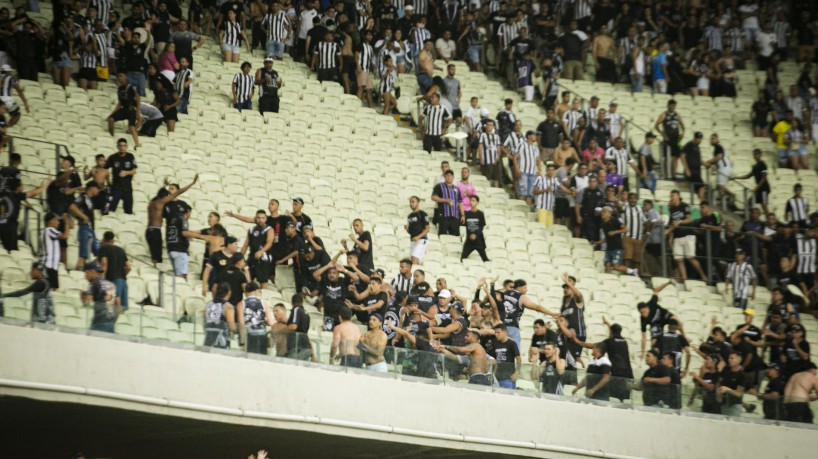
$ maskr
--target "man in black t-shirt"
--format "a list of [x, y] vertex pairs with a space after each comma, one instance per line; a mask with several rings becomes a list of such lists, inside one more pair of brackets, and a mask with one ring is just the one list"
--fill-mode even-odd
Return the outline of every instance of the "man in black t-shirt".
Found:
[[[373, 243], [371, 235], [369, 231], [364, 231], [362, 219], [355, 219], [353, 222], [353, 228], [354, 232], [349, 234], [349, 239], [353, 245], [352, 250], [358, 255], [358, 265], [363, 269], [370, 270], [374, 270], [373, 251]], [[346, 249], [346, 241], [342, 241], [342, 243]]]
[[42, 262], [37, 261], [31, 264], [30, 276], [33, 281], [29, 286], [12, 292], [0, 293], [0, 317], [4, 317], [4, 310], [3, 303], [5, 298], [20, 297], [28, 294], [32, 294], [32, 300], [31, 321], [41, 323], [55, 323], [55, 312], [53, 298], [51, 292], [51, 287], [45, 274], [45, 267]]
[[318, 295], [319, 279], [315, 278], [314, 273], [330, 262], [329, 256], [323, 251], [316, 251], [312, 246], [308, 244], [301, 251], [299, 257], [299, 270], [297, 274], [299, 278], [296, 283], [300, 290], [308, 301]]
[[469, 257], [472, 252], [476, 250], [480, 256], [483, 262], [489, 261], [486, 251], [486, 244], [483, 231], [486, 225], [484, 213], [477, 208], [480, 200], [478, 196], [475, 195], [470, 197], [470, 210], [465, 213], [466, 239], [465, 239], [460, 259], [463, 260]]
[[670, 370], [660, 362], [660, 354], [654, 350], [649, 350], [644, 358], [649, 368], [644, 372], [639, 387], [643, 392], [643, 404], [646, 406], [661, 406], [662, 404], [669, 405], [671, 401], [671, 377]]
[[765, 215], [769, 213], [767, 204], [769, 195], [771, 191], [767, 176], [768, 171], [766, 163], [762, 159], [763, 154], [761, 150], [757, 148], [753, 150], [753, 156], [755, 163], [750, 172], [744, 175], [734, 177], [731, 179], [741, 180], [753, 177], [756, 185], [752, 190], [754, 194], [755, 202], [761, 205]]
[[407, 218], [407, 224], [403, 226], [410, 236], [410, 253], [412, 264], [421, 264], [423, 260], [428, 242], [428, 234], [430, 230], [430, 224], [428, 214], [420, 209], [420, 198], [416, 196], [412, 196], [409, 200], [411, 211]]
[[554, 150], [558, 147], [562, 139], [563, 126], [557, 120], [553, 108], [548, 108], [546, 120], [542, 121], [537, 127], [537, 131], [539, 135], [541, 152], [544, 158], [553, 159]]
[[674, 314], [658, 305], [658, 294], [673, 282], [669, 281], [655, 288], [649, 302], [640, 302], [637, 306], [640, 316], [640, 324], [642, 336], [641, 351], [643, 357], [646, 349], [647, 339], [646, 332], [650, 327], [651, 349], [656, 345], [656, 340], [663, 334], [665, 326], [670, 319], [678, 319]]
[[[342, 307], [344, 307], [351, 279], [357, 280], [357, 275], [347, 270], [334, 260], [332, 260], [312, 274], [319, 279], [318, 294], [320, 302], [316, 304], [319, 310], [323, 310], [323, 331], [332, 331], [333, 327], [339, 323], [338, 315]], [[344, 276], [339, 276], [342, 272]]]
[[[219, 272], [215, 275], [214, 290], [220, 283], [226, 283], [230, 285], [230, 294], [228, 302], [233, 305], [238, 305], [244, 298], [244, 293], [249, 280], [249, 276], [245, 260], [240, 253], [234, 253], [227, 261], [227, 267]], [[235, 318], [238, 320], [238, 309], [234, 309]]]
[[39, 187], [26, 192], [22, 192], [22, 183], [19, 179], [13, 178], [9, 178], [5, 183], [9, 188], [0, 192], [0, 240], [4, 249], [10, 252], [18, 250], [18, 220], [22, 202], [29, 198], [37, 196], [47, 189], [51, 181], [47, 180]]
[[123, 200], [123, 206], [125, 214], [133, 214], [133, 192], [132, 183], [133, 177], [137, 172], [137, 167], [134, 155], [128, 151], [128, 143], [126, 139], [120, 138], [117, 142], [117, 146], [118, 152], [109, 156], [106, 162], [105, 168], [111, 169], [112, 182], [108, 210], [112, 212], [116, 211], [119, 201]]
[[309, 338], [307, 334], [310, 328], [310, 317], [303, 307], [303, 297], [297, 293], [292, 296], [292, 309], [287, 324], [288, 335], [287, 336], [287, 357], [299, 360], [310, 360], [312, 357], [312, 350]]
[[385, 309], [388, 303], [389, 299], [388, 295], [382, 291], [382, 278], [379, 273], [373, 272], [371, 276], [368, 289], [362, 292], [353, 292], [356, 301], [360, 302], [360, 304], [355, 304], [351, 301], [347, 300], [346, 304], [353, 310], [358, 320], [363, 324], [367, 324], [370, 315], [380, 312]]
[[704, 182], [701, 176], [701, 169], [702, 163], [700, 145], [704, 135], [698, 131], [694, 133], [694, 138], [683, 146], [681, 160], [684, 170], [685, 177], [694, 187], [700, 199], [704, 199], [706, 190]]
[[[606, 205], [601, 212], [601, 229], [604, 236], [604, 240], [606, 247], [604, 260], [606, 273], [610, 273], [611, 269], [617, 271], [638, 277], [638, 269], [629, 268], [623, 265], [623, 248], [622, 235], [627, 232], [627, 228], [622, 224], [618, 218], [613, 216], [613, 209]], [[601, 246], [602, 240], [596, 243]]]
[[114, 244], [114, 233], [111, 231], [106, 231], [103, 236], [97, 258], [103, 270], [103, 277], [113, 283], [123, 311], [128, 310], [128, 288], [126, 277], [131, 269], [131, 264], [124, 249]]
[[496, 362], [495, 371], [495, 377], [499, 386], [508, 389], [516, 389], [516, 382], [518, 378], [521, 361], [520, 353], [516, 343], [509, 338], [506, 326], [502, 323], [494, 326], [495, 336], [491, 350], [493, 356]]
[[741, 365], [742, 359], [742, 355], [738, 352], [732, 351], [728, 358], [728, 366], [721, 371], [717, 393], [722, 403], [721, 412], [724, 415], [737, 417], [741, 415], [743, 394], [747, 388], [746, 380], [744, 370]]
[[529, 363], [538, 365], [546, 360], [544, 350], [546, 343], [555, 343], [557, 340], [557, 333], [549, 328], [545, 327], [545, 322], [541, 319], [536, 319], [533, 325], [534, 333], [531, 338], [528, 356]]
[[669, 205], [670, 223], [665, 231], [665, 235], [672, 234], [672, 247], [673, 257], [676, 262], [680, 277], [683, 283], [687, 278], [686, 260], [696, 270], [699, 275], [701, 280], [707, 281], [708, 279], [704, 273], [700, 264], [696, 257], [696, 240], [691, 223], [691, 209], [689, 205], [681, 200], [680, 194], [679, 190], [671, 190]]

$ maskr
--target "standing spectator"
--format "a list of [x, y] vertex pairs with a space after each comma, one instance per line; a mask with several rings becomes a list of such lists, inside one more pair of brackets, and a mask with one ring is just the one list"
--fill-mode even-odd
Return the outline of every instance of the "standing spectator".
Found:
[[9, 298], [20, 297], [28, 294], [32, 294], [32, 301], [31, 318], [32, 322], [55, 324], [55, 310], [51, 286], [45, 274], [45, 265], [40, 261], [34, 261], [31, 266], [30, 275], [32, 282], [30, 285], [22, 289], [6, 293], [0, 293], [0, 318], [4, 315], [3, 304], [4, 298]]
[[328, 29], [324, 36], [324, 40], [318, 43], [313, 52], [311, 63], [311, 69], [317, 72], [319, 82], [328, 81], [340, 82], [340, 76], [343, 71], [343, 65], [340, 46], [334, 40], [334, 34]]
[[581, 227], [581, 236], [591, 242], [598, 241], [599, 231], [598, 215], [601, 210], [604, 199], [603, 193], [599, 188], [598, 178], [595, 174], [588, 177], [587, 187], [582, 188], [581, 193], [578, 190], [578, 205], [576, 207], [576, 221]]
[[476, 250], [480, 256], [483, 262], [489, 261], [486, 251], [486, 245], [484, 233], [484, 229], [486, 225], [484, 214], [477, 208], [480, 200], [477, 195], [470, 196], [470, 205], [469, 210], [465, 211], [466, 238], [464, 241], [463, 249], [460, 257], [461, 261], [469, 257], [470, 253]]
[[[563, 76], [572, 80], [584, 80], [583, 48], [588, 37], [583, 30], [578, 30], [578, 24], [576, 20], [572, 20], [569, 24], [569, 30], [559, 38], [559, 43], [562, 47], [564, 51], [564, 67]], [[584, 2], [586, 0], [579, 0]]]
[[373, 84], [372, 72], [377, 68], [375, 51], [372, 46], [373, 30], [365, 30], [363, 33], [363, 40], [357, 46], [355, 51], [356, 77], [358, 89], [357, 94], [359, 99], [366, 102], [368, 107], [372, 108], [373, 104], [372, 96]]
[[268, 112], [279, 113], [280, 98], [277, 92], [285, 83], [276, 70], [273, 70], [273, 57], [268, 56], [264, 59], [264, 63], [263, 67], [257, 70], [255, 76], [255, 83], [259, 88], [259, 96], [258, 103], [260, 113]]
[[98, 255], [98, 261], [102, 269], [102, 276], [116, 287], [116, 293], [122, 311], [128, 311], [128, 287], [126, 278], [131, 269], [131, 264], [124, 249], [116, 245], [114, 239], [114, 233], [111, 231], [106, 231], [103, 236], [102, 242]]
[[530, 207], [533, 203], [533, 192], [535, 179], [541, 172], [541, 160], [535, 131], [530, 130], [526, 132], [526, 142], [519, 145], [518, 146], [512, 157], [513, 163], [513, 169], [519, 181], [517, 189], [517, 198], [521, 200], [525, 200]]
[[349, 233], [349, 239], [354, 245], [352, 249], [358, 256], [358, 265], [365, 270], [371, 271], [374, 270], [373, 242], [370, 232], [364, 230], [363, 224], [361, 219], [355, 219], [353, 222], [353, 233]]
[[671, 402], [672, 395], [671, 378], [670, 369], [664, 366], [660, 361], [660, 354], [654, 350], [649, 350], [645, 356], [645, 361], [649, 368], [644, 372], [638, 388], [643, 391], [643, 402], [645, 406], [660, 406], [663, 404], [667, 405]]
[[432, 85], [432, 79], [434, 72], [434, 66], [432, 54], [433, 44], [431, 38], [422, 42], [422, 49], [414, 48], [413, 57], [416, 57], [417, 77], [418, 86], [421, 93], [425, 93]]
[[[359, 343], [360, 349], [365, 352], [364, 360], [368, 371], [387, 373], [387, 366], [384, 354], [388, 339], [384, 329], [391, 331], [390, 325], [398, 325], [396, 324], [384, 324], [380, 314], [374, 314], [369, 317], [368, 326], [368, 331], [360, 338]], [[353, 317], [347, 307], [341, 311], [345, 314], [349, 311], [349, 318]]]
[[312, 356], [312, 350], [309, 338], [307, 334], [310, 328], [310, 317], [303, 307], [303, 298], [301, 294], [295, 293], [291, 299], [292, 309], [287, 324], [288, 335], [287, 336], [287, 357], [299, 360], [310, 360]]
[[547, 108], [547, 118], [538, 125], [537, 130], [540, 140], [541, 154], [544, 159], [554, 161], [558, 167], [563, 167], [568, 156], [576, 156], [576, 152], [571, 146], [569, 151], [560, 149], [560, 155], [556, 154], [558, 148], [561, 147], [562, 127], [556, 118], [553, 108]]
[[118, 152], [113, 154], [108, 157], [105, 165], [105, 169], [111, 169], [112, 182], [108, 208], [109, 212], [115, 212], [121, 199], [123, 203], [123, 209], [126, 214], [133, 214], [133, 178], [137, 172], [137, 167], [134, 155], [128, 151], [128, 144], [126, 139], [120, 138], [117, 142], [117, 146]]
[[626, 267], [623, 262], [623, 254], [622, 235], [627, 232], [627, 228], [620, 222], [618, 218], [613, 216], [613, 209], [607, 206], [602, 208], [600, 217], [600, 228], [604, 236], [602, 240], [596, 241], [596, 245], [600, 246], [604, 243], [606, 248], [604, 261], [606, 273], [610, 273], [612, 269], [629, 275], [638, 276], [638, 271], [634, 269]]
[[247, 237], [241, 251], [242, 255], [246, 256], [251, 274], [251, 280], [255, 280], [262, 289], [266, 288], [267, 284], [271, 277], [275, 277], [272, 273], [275, 269], [274, 260], [272, 254], [272, 248], [275, 236], [275, 232], [272, 227], [266, 225], [267, 217], [266, 213], [262, 210], [257, 210], [255, 217], [255, 225], [248, 230]]
[[762, 151], [757, 148], [752, 152], [755, 163], [750, 172], [745, 175], [732, 177], [736, 180], [741, 180], [753, 177], [756, 185], [751, 190], [754, 194], [754, 202], [761, 205], [765, 214], [769, 213], [767, 205], [769, 195], [771, 190], [767, 178], [768, 169], [766, 164], [762, 158]]
[[627, 204], [621, 210], [622, 219], [626, 229], [622, 239], [624, 263], [629, 268], [637, 269], [641, 267], [642, 254], [645, 230], [648, 220], [643, 209], [637, 205], [638, 199], [637, 195], [632, 192], [628, 194]]
[[140, 97], [144, 97], [146, 93], [146, 74], [148, 62], [148, 48], [147, 44], [153, 39], [148, 31], [146, 40], [142, 41], [140, 32], [133, 32], [130, 41], [123, 46], [120, 51], [121, 56], [120, 60], [124, 64], [124, 68], [120, 68], [118, 72], [125, 73], [126, 79], [120, 79], [120, 85], [124, 86], [126, 83], [133, 86]]
[[202, 313], [204, 318], [204, 346], [217, 348], [230, 349], [230, 335], [238, 329], [235, 320], [234, 306], [229, 301], [231, 294], [230, 284], [224, 282], [217, 285], [212, 300], [208, 301]]
[[670, 196], [669, 208], [670, 218], [670, 224], [665, 231], [665, 235], [671, 235], [673, 257], [677, 264], [679, 276], [684, 284], [687, 278], [687, 272], [685, 261], [689, 262], [699, 275], [701, 280], [708, 281], [696, 256], [696, 239], [693, 230], [690, 226], [691, 222], [691, 215], [690, 206], [682, 201], [678, 190], [672, 190]]
[[162, 117], [167, 126], [168, 132], [174, 132], [176, 123], [178, 120], [177, 108], [181, 101], [179, 95], [175, 90], [173, 86], [167, 86], [157, 79], [154, 83], [154, 89], [155, 99], [152, 104], [158, 108], [162, 112]]
[[[562, 116], [563, 132], [570, 138], [575, 129], [579, 126], [581, 120], [584, 116], [580, 109], [581, 105], [581, 101], [575, 98], [572, 103], [570, 111], [565, 112]], [[595, 118], [591, 120], [591, 122], [595, 122]], [[576, 145], [577, 147], [581, 147], [581, 145]], [[590, 107], [588, 110], [592, 110]]]
[[704, 135], [700, 132], [696, 131], [693, 139], [685, 144], [682, 148], [681, 160], [684, 171], [685, 178], [691, 185], [702, 201], [705, 197], [706, 186], [701, 176], [701, 168], [702, 162], [700, 146]]
[[[140, 111], [141, 99], [137, 88], [128, 82], [127, 75], [124, 70], [120, 70], [117, 75], [117, 80], [119, 84], [117, 91], [118, 100], [114, 109], [107, 119], [109, 135], [114, 136], [114, 122], [127, 120], [128, 126], [128, 132], [130, 132], [134, 140], [135, 149], [139, 147], [137, 126], [142, 124], [142, 116]], [[144, 87], [142, 91], [144, 94]]]
[[589, 364], [586, 373], [586, 377], [577, 384], [573, 390], [572, 395], [584, 387], [586, 397], [595, 400], [608, 401], [610, 396], [611, 376], [611, 360], [604, 354], [607, 352], [605, 343], [598, 343], [593, 345], [592, 352], [593, 359]]
[[[39, 195], [51, 185], [51, 180], [47, 180], [39, 187], [26, 192], [22, 192], [22, 181], [16, 175], [20, 174], [16, 168], [10, 166], [0, 171], [0, 180], [2, 184], [0, 191], [0, 205], [4, 210], [0, 218], [0, 242], [5, 250], [10, 253], [18, 250], [19, 234], [19, 214], [25, 200]], [[19, 154], [11, 153], [11, 164], [19, 165], [20, 159]]]
[[12, 127], [20, 120], [20, 108], [14, 100], [12, 96], [12, 89], [15, 90], [22, 101], [27, 114], [31, 112], [23, 90], [16, 78], [14, 78], [12, 74], [14, 70], [7, 64], [3, 64], [0, 68], [0, 101], [5, 104], [10, 116], [8, 123], [8, 127]]
[[399, 264], [399, 273], [392, 280], [390, 284], [395, 295], [401, 295], [408, 296], [414, 285], [414, 278], [412, 274], [412, 263], [410, 259], [402, 259]]
[[605, 151], [604, 159], [613, 161], [616, 167], [615, 172], [623, 178], [624, 191], [629, 191], [628, 169], [631, 168], [635, 171], [637, 171], [636, 166], [631, 161], [630, 155], [628, 150], [625, 146], [624, 140], [620, 137], [616, 137], [614, 140], [613, 145]]
[[656, 190], [656, 182], [657, 178], [655, 170], [656, 162], [652, 154], [651, 145], [655, 142], [656, 135], [651, 132], [645, 133], [645, 142], [640, 146], [638, 154], [637, 164], [640, 186], [648, 189], [654, 194]]
[[445, 179], [444, 183], [440, 183], [434, 187], [431, 199], [438, 204], [438, 225], [439, 235], [448, 234], [448, 235], [459, 236], [460, 232], [459, 225], [465, 222], [465, 211], [459, 189], [453, 185], [453, 179], [454, 175], [451, 170], [447, 170], [444, 174]]
[[489, 120], [485, 126], [485, 132], [480, 134], [478, 144], [478, 153], [480, 164], [482, 174], [490, 181], [493, 187], [499, 187], [502, 174], [503, 173], [501, 159], [499, 152], [500, 142], [500, 136], [495, 133], [495, 125], [493, 120]]
[[813, 414], [809, 406], [809, 402], [814, 400], [818, 391], [818, 380], [816, 366], [814, 362], [807, 362], [803, 370], [793, 375], [787, 383], [784, 392], [784, 409], [786, 412], [786, 421], [813, 424]]
[[789, 155], [789, 143], [787, 137], [787, 133], [792, 129], [795, 124], [794, 111], [787, 109], [785, 113], [784, 119], [782, 119], [775, 124], [772, 130], [772, 132], [775, 137], [776, 147], [778, 158], [779, 167], [789, 167], [789, 163], [788, 159]]
[[556, 196], [558, 189], [565, 193], [570, 193], [570, 190], [561, 183], [560, 179], [556, 177], [556, 164], [549, 162], [546, 165], [546, 176], [538, 175], [535, 181], [533, 191], [537, 212], [537, 220], [548, 228], [554, 223], [554, 213], [556, 206]]
[[189, 68], [188, 61], [186, 57], [179, 58], [179, 70], [176, 74], [174, 82], [174, 86], [179, 96], [180, 101], [177, 107], [178, 113], [184, 114], [188, 114], [188, 106], [190, 102], [192, 91], [191, 87], [194, 77], [193, 71]]
[[728, 362], [728, 366], [721, 371], [717, 393], [722, 405], [722, 414], [729, 416], [737, 417], [741, 415], [742, 403], [742, 399], [747, 386], [744, 370], [741, 365], [742, 357], [740, 353], [734, 351], [729, 353]]
[[435, 93], [430, 96], [430, 104], [425, 107], [420, 118], [420, 128], [423, 133], [423, 146], [424, 150], [430, 153], [433, 151], [440, 151], [442, 148], [442, 136], [445, 135], [448, 127], [452, 121], [452, 115], [446, 107], [440, 105], [440, 94]]
[[496, 362], [495, 371], [495, 377], [499, 386], [508, 389], [516, 389], [516, 382], [518, 378], [521, 364], [521, 358], [519, 348], [515, 341], [510, 340], [506, 325], [501, 323], [494, 326], [495, 337], [491, 347], [491, 352]]
[[793, 186], [793, 197], [787, 200], [785, 214], [786, 219], [790, 222], [795, 222], [802, 228], [808, 228], [807, 224], [809, 212], [809, 203], [807, 199], [802, 197], [802, 185], [798, 183]]
[[227, 13], [227, 20], [221, 23], [219, 32], [219, 36], [222, 46], [221, 46], [225, 62], [229, 62], [238, 63], [240, 59], [241, 47], [243, 41], [247, 49], [248, 53], [252, 53], [251, 44], [248, 40], [243, 27], [244, 20], [242, 16], [241, 22], [237, 20], [237, 16], [235, 11], [231, 9]]
[[463, 167], [461, 170], [461, 180], [456, 184], [459, 190], [463, 201], [464, 210], [468, 212], [471, 208], [470, 199], [472, 196], [476, 196], [476, 190], [473, 184], [469, 181], [470, 175], [470, 169], [467, 167]]
[[105, 280], [102, 275], [102, 268], [97, 262], [89, 262], [84, 265], [85, 278], [89, 283], [87, 291], [81, 293], [81, 297], [84, 302], [91, 303], [93, 310], [93, 316], [91, 322], [91, 330], [113, 333], [115, 332], [114, 326], [121, 312], [121, 306], [117, 297], [114, 285], [109, 281]]
[[291, 25], [284, 11], [281, 10], [281, 5], [278, 1], [271, 4], [271, 11], [266, 14], [262, 20], [261, 27], [267, 33], [266, 46], [266, 57], [271, 57], [278, 60], [282, 60], [284, 55], [285, 43], [291, 33]]
[[[678, 164], [681, 154], [680, 143], [685, 131], [685, 126], [683, 121], [676, 109], [677, 102], [672, 98], [667, 104], [667, 110], [659, 115], [654, 126], [654, 128], [663, 136], [663, 146], [662, 155], [671, 161], [670, 172], [671, 179], [675, 179]], [[668, 170], [663, 172], [667, 174]]]
[[[379, 86], [379, 93], [381, 94], [384, 105], [384, 109], [383, 114], [389, 116], [393, 110], [397, 105], [397, 101], [393, 92], [394, 87], [397, 80], [397, 76], [398, 70], [394, 67], [392, 56], [388, 54], [384, 56], [381, 68], [380, 76], [381, 80]], [[367, 97], [371, 98], [368, 92]]]
[[250, 73], [252, 66], [250, 63], [245, 61], [241, 66], [241, 71], [234, 76], [231, 87], [233, 107], [241, 111], [245, 109], [249, 110], [252, 109], [252, 99], [255, 93], [255, 82], [254, 78]]
[[428, 242], [428, 234], [430, 230], [430, 224], [428, 215], [420, 208], [420, 198], [416, 196], [412, 196], [409, 200], [410, 208], [412, 212], [407, 216], [407, 223], [404, 227], [409, 234], [410, 238], [410, 253], [412, 264], [422, 264]]
[[267, 326], [272, 327], [274, 323], [274, 317], [267, 302], [259, 297], [259, 285], [254, 282], [250, 282], [246, 286], [245, 292], [246, 296], [243, 300], [238, 303], [236, 307], [237, 311], [238, 324], [240, 328], [240, 336], [245, 333], [246, 351], [250, 353], [267, 354], [267, 350], [269, 346], [269, 341], [267, 330]]
[[669, 47], [668, 42], [664, 42], [659, 45], [657, 54], [653, 57], [651, 62], [652, 68], [653, 88], [655, 92], [662, 94], [667, 93], [668, 86], [670, 82], [670, 74], [668, 70], [668, 63], [667, 54]]
[[[188, 30], [188, 22], [182, 18], [177, 24], [177, 31], [170, 34], [170, 41], [176, 45], [175, 54], [180, 63], [184, 57], [187, 61], [189, 68], [193, 70], [193, 51], [202, 47], [206, 39], [205, 36]], [[196, 42], [194, 47], [193, 45], [194, 40]]]
[[614, 83], [617, 81], [615, 61], [614, 60], [615, 46], [614, 39], [609, 35], [607, 25], [602, 25], [592, 42], [592, 54], [596, 71], [596, 82], [607, 82]]
[[747, 308], [747, 301], [749, 286], [752, 285], [752, 291], [749, 298], [755, 300], [755, 292], [757, 284], [757, 279], [753, 267], [746, 260], [745, 252], [741, 249], [736, 249], [735, 262], [729, 264], [727, 268], [727, 272], [725, 276], [725, 291], [729, 292], [731, 285], [733, 290], [733, 306], [743, 310]]

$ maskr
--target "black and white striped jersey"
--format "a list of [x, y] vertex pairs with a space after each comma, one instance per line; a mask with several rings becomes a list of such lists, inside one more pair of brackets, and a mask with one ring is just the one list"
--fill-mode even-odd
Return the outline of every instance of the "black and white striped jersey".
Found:
[[176, 91], [182, 99], [190, 100], [191, 90], [192, 85], [187, 87], [189, 88], [185, 88], [186, 81], [193, 79], [193, 71], [189, 69], [180, 69], [176, 74], [174, 81], [174, 86]]
[[415, 16], [427, 15], [429, 12], [429, 0], [414, 0], [413, 2], [414, 8], [414, 12]]
[[506, 138], [503, 144], [503, 146], [507, 148], [510, 154], [512, 154], [517, 151], [518, 147], [522, 144], [526, 142], [525, 136], [521, 133], [511, 132]]
[[408, 295], [410, 291], [414, 285], [414, 279], [411, 275], [407, 278], [398, 273], [391, 281], [391, 285], [396, 292], [403, 292]]
[[395, 70], [387, 73], [385, 67], [381, 76], [380, 83], [380, 94], [385, 94], [392, 91], [397, 78], [397, 71]]
[[[420, 28], [415, 27], [411, 30], [410, 35], [411, 42], [414, 48], [415, 55], [418, 55], [420, 51], [423, 47], [424, 41], [428, 40], [432, 38], [430, 31], [426, 27]], [[415, 14], [417, 14], [417, 6], [415, 9]]]
[[797, 237], [797, 256], [798, 254], [797, 271], [798, 274], [811, 274], [816, 272], [816, 264], [818, 249], [818, 240], [811, 238], [807, 238], [799, 234]]
[[232, 84], [236, 90], [237, 103], [241, 103], [251, 99], [254, 90], [255, 82], [253, 75], [240, 72], [235, 75]]
[[483, 132], [479, 138], [479, 145], [483, 147], [482, 154], [482, 160], [484, 165], [491, 165], [497, 163], [499, 158], [498, 147], [500, 146], [501, 140], [499, 136], [495, 133], [490, 134]]
[[598, 117], [599, 109], [597, 106], [596, 108], [592, 107], [589, 107], [581, 113], [586, 118], [587, 126], [596, 129], [598, 122]]
[[535, 196], [535, 203], [538, 210], [542, 210], [553, 211], [555, 202], [556, 190], [559, 189], [560, 183], [559, 179], [556, 177], [538, 176], [535, 181], [534, 186], [535, 189], [539, 189], [546, 192]]
[[108, 51], [110, 40], [111, 32], [105, 31], [106, 32], [98, 33], [94, 34], [94, 39], [96, 40], [98, 49], [98, 61], [97, 65], [101, 67], [108, 67]]
[[616, 112], [608, 112], [605, 117], [605, 119], [607, 122], [610, 133], [611, 140], [616, 138], [620, 137], [622, 129], [622, 115]]
[[223, 24], [224, 34], [222, 44], [230, 46], [240, 46], [242, 39], [242, 29], [240, 23], [236, 22], [225, 21]]
[[582, 111], [575, 111], [571, 110], [564, 114], [562, 120], [569, 134], [578, 126], [580, 118], [584, 117]]
[[726, 44], [730, 46], [733, 52], [743, 52], [744, 48], [744, 43], [746, 36], [746, 32], [741, 27], [737, 27], [728, 30], [724, 33], [724, 37], [726, 41]]
[[94, 7], [97, 11], [97, 18], [101, 19], [103, 24], [108, 25], [110, 18], [110, 13], [112, 9], [112, 0], [90, 0], [87, 7]]
[[809, 205], [806, 198], [802, 198], [792, 197], [787, 201], [785, 213], [787, 217], [790, 221], [807, 221], [809, 213]]
[[285, 12], [280, 11], [276, 14], [271, 12], [264, 16], [262, 23], [264, 28], [267, 32], [267, 41], [276, 41], [280, 42], [285, 40], [287, 38], [290, 24]]
[[518, 33], [518, 28], [516, 24], [503, 23], [499, 26], [497, 35], [499, 39], [500, 46], [502, 50], [507, 50], [511, 42], [517, 37]]
[[592, 12], [592, 0], [574, 0], [574, 14], [573, 19], [577, 20], [582, 19], [586, 17], [591, 16]]
[[441, 105], [427, 105], [423, 111], [425, 134], [433, 136], [441, 136], [446, 120], [451, 119], [451, 114], [447, 108]]
[[58, 269], [60, 261], [60, 240], [61, 232], [53, 227], [47, 227], [43, 230], [42, 237], [44, 252], [42, 260], [46, 268], [54, 270]]
[[93, 43], [95, 39], [94, 35], [89, 33], [83, 39], [85, 45], [79, 55], [79, 64], [80, 68], [96, 68], [98, 60], [97, 55], [93, 48]]
[[0, 97], [12, 97], [12, 93], [14, 86], [18, 83], [16, 78], [11, 75], [5, 74], [7, 75], [0, 75]]
[[318, 56], [318, 68], [323, 70], [330, 69], [334, 69], [338, 67], [338, 63], [337, 56], [339, 56], [341, 52], [339, 45], [333, 41], [328, 42], [326, 41], [321, 41], [315, 49], [314, 54]]
[[616, 173], [626, 178], [628, 174], [628, 165], [630, 158], [629, 152], [626, 148], [618, 149], [614, 147], [611, 147], [606, 150], [604, 157], [607, 160], [612, 160], [616, 165]]
[[702, 40], [706, 42], [708, 46], [708, 50], [715, 50], [722, 51], [722, 45], [723, 31], [721, 27], [713, 26], [709, 26], [704, 29]]
[[646, 218], [643, 209], [637, 205], [635, 206], [627, 205], [621, 209], [620, 217], [627, 230], [623, 236], [638, 240], [643, 238], [645, 231], [644, 225], [647, 219]]
[[740, 264], [733, 262], [728, 265], [726, 276], [728, 280], [732, 283], [734, 298], [747, 298], [750, 285], [756, 280], [756, 276], [752, 266], [750, 263], [746, 262]]
[[773, 24], [773, 32], [775, 39], [775, 41], [778, 45], [778, 47], [786, 47], [789, 40], [789, 36], [791, 32], [791, 27], [788, 21], [775, 21]]
[[357, 63], [363, 72], [370, 72], [373, 66], [374, 58], [374, 50], [371, 44], [363, 42], [365, 43], [361, 43], [360, 48], [358, 51]]
[[537, 174], [537, 163], [540, 153], [539, 148], [536, 142], [534, 143], [522, 142], [517, 148], [516, 153], [518, 156], [517, 163], [521, 173], [528, 174]]

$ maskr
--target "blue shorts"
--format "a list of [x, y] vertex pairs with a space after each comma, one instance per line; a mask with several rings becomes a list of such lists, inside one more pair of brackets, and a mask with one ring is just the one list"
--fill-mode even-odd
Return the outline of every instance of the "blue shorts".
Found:
[[789, 150], [789, 156], [800, 156], [805, 157], [809, 155], [808, 150], [805, 144], [801, 143], [803, 144], [800, 144], [799, 148], [794, 150]]
[[173, 266], [175, 275], [179, 276], [188, 275], [188, 270], [189, 262], [188, 253], [182, 252], [175, 252], [169, 251], [168, 253], [172, 266]]
[[787, 161], [789, 156], [789, 150], [787, 149], [777, 149], [776, 152], [777, 150], [778, 159], [780, 164], [786, 164]]
[[604, 258], [604, 264], [610, 264], [614, 266], [618, 266], [622, 265], [623, 256], [624, 250], [622, 249], [617, 249], [613, 250], [606, 250]]
[[534, 184], [536, 180], [536, 175], [527, 173], [521, 173], [518, 183], [518, 196], [523, 197], [533, 197], [533, 192]]
[[476, 45], [472, 45], [468, 47], [467, 54], [467, 58], [468, 62], [475, 63], [480, 63], [480, 57], [482, 49], [481, 43]]
[[241, 50], [241, 47], [237, 45], [236, 46], [222, 43], [222, 51], [226, 52], [230, 52], [233, 54], [240, 54]]
[[55, 59], [53, 62], [53, 66], [55, 67], [62, 68], [73, 68], [73, 62], [71, 58], [69, 57], [65, 57], [61, 56], [59, 59]]

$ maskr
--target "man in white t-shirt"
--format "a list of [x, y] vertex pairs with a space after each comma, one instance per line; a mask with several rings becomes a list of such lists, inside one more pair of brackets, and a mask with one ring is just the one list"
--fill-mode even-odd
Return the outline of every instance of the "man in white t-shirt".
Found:
[[776, 39], [769, 23], [766, 23], [761, 32], [756, 33], [755, 41], [757, 45], [758, 53], [758, 60], [759, 70], [766, 70], [769, 66], [771, 64], [772, 56], [776, 46]]
[[456, 43], [451, 37], [451, 31], [446, 30], [441, 38], [438, 38], [435, 45], [439, 58], [447, 62], [453, 58], [456, 54]]
[[306, 57], [307, 54], [306, 49], [305, 49], [307, 34], [313, 27], [313, 18], [317, 17], [319, 14], [316, 8], [317, 4], [317, 0], [308, 0], [306, 7], [300, 14], [300, 18], [298, 36], [298, 52], [299, 54], [303, 52]]

